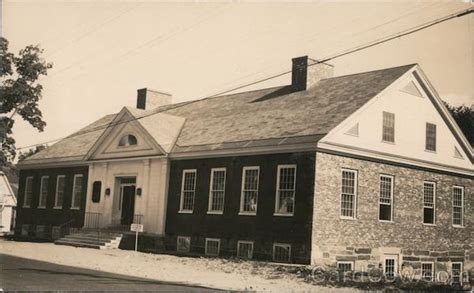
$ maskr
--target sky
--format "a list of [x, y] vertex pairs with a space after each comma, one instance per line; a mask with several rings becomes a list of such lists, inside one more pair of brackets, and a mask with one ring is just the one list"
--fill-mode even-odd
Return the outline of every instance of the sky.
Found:
[[[124, 106], [136, 106], [136, 90], [144, 87], [171, 93], [175, 102], [199, 99], [291, 69], [291, 58], [307, 55], [315, 59], [322, 59], [351, 48], [410, 28], [473, 6], [467, 1], [353, 1], [256, 2], [234, 1], [219, 2], [197, 1], [192, 2], [132, 1], [68, 1], [52, 0], [8, 1], [2, 0], [1, 35], [8, 39], [10, 51], [16, 53], [27, 45], [37, 44], [44, 49], [43, 57], [54, 66], [40, 81], [44, 88], [40, 108], [47, 126], [41, 133], [17, 117], [13, 135], [19, 148], [64, 137], [105, 115], [117, 112]], [[474, 14], [470, 14], [356, 53], [330, 61], [335, 67], [336, 76], [414, 63], [418, 63], [443, 99], [454, 105], [472, 105], [474, 101]], [[290, 83], [290, 74], [244, 89], [248, 90]]]

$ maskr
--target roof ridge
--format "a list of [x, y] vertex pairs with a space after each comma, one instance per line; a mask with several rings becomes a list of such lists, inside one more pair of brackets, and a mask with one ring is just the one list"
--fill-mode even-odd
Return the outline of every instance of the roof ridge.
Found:
[[394, 69], [405, 67], [410, 67], [418, 65], [418, 63], [411, 63], [413, 64], [408, 64], [399, 66], [383, 68], [381, 69], [371, 70], [363, 72], [353, 73], [338, 76], [327, 78], [321, 79], [321, 81], [324, 80], [328, 80], [341, 78], [350, 76], [363, 74], [376, 72], [381, 71], [389, 70]]

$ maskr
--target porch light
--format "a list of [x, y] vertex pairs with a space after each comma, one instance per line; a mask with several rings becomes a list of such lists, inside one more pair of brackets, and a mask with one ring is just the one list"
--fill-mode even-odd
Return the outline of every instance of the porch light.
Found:
[[142, 188], [138, 188], [136, 189], [136, 193], [139, 197], [140, 196], [142, 195]]

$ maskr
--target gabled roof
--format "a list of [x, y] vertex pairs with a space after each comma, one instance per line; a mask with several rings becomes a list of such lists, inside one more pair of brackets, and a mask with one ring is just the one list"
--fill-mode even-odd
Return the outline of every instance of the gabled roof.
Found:
[[[249, 148], [255, 146], [275, 146], [289, 144], [315, 143], [342, 121], [408, 71], [415, 64], [331, 78], [321, 80], [314, 87], [304, 91], [292, 92], [290, 85], [246, 92], [169, 105], [148, 111], [126, 108], [134, 117], [147, 116], [137, 121], [158, 141], [162, 141], [167, 152], [180, 153], [221, 149]], [[46, 149], [23, 161], [19, 165], [26, 165], [31, 163], [81, 161], [91, 149], [104, 132], [104, 128], [114, 120], [117, 114], [106, 116]], [[177, 138], [172, 136], [179, 132]]]

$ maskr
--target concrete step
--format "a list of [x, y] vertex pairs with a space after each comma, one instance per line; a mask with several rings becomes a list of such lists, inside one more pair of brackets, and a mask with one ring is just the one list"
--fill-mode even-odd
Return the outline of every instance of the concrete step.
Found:
[[79, 247], [84, 247], [98, 249], [105, 249], [118, 248], [122, 237], [122, 234], [116, 232], [104, 231], [101, 230], [100, 233], [96, 230], [81, 230], [75, 232], [55, 241], [55, 244], [72, 246]]
[[107, 247], [107, 245], [101, 245], [96, 243], [92, 243], [78, 242], [70, 241], [62, 239], [60, 239], [55, 241], [55, 244], [60, 245], [65, 245], [69, 246], [80, 247], [96, 249], [106, 249]]
[[72, 239], [86, 239], [95, 240], [112, 241], [118, 239], [116, 238], [120, 238], [120, 236], [106, 236], [100, 235], [100, 237], [97, 236], [99, 235], [94, 235], [76, 234], [71, 234], [67, 235], [63, 238]]

